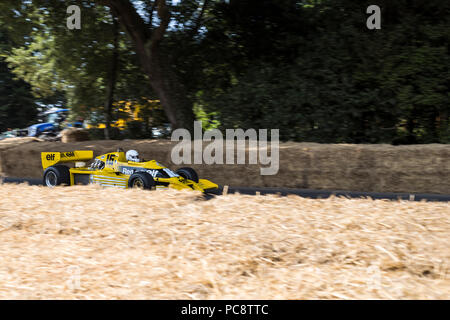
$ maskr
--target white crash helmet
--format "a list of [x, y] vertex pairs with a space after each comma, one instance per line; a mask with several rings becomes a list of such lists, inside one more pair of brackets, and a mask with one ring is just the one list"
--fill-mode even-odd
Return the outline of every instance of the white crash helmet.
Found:
[[129, 161], [136, 162], [140, 162], [139, 153], [135, 150], [130, 150], [126, 152], [126, 160]]

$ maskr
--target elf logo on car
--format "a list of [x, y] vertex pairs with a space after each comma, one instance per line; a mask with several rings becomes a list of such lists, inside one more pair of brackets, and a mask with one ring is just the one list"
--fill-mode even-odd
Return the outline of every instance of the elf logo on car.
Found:
[[56, 154], [47, 154], [46, 156], [46, 160], [51, 161], [53, 161], [55, 158]]
[[147, 170], [146, 172], [152, 176], [154, 178], [157, 176], [158, 172], [157, 170]]

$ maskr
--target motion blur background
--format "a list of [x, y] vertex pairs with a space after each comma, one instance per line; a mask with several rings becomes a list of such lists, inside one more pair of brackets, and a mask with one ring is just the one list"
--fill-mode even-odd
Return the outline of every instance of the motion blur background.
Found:
[[[25, 127], [36, 122], [36, 114], [52, 107], [69, 107], [72, 119], [82, 119], [90, 124], [91, 134], [96, 138], [152, 138], [152, 128], [170, 123], [172, 128], [192, 126], [193, 118], [202, 120], [204, 128], [279, 128], [282, 140], [330, 143], [383, 143], [402, 144], [450, 142], [449, 112], [450, 108], [450, 2], [438, 0], [381, 0], [369, 1], [331, 0], [271, 0], [81, 1], [4, 0], [0, 4], [0, 132], [8, 129]], [[367, 7], [376, 3], [381, 9], [381, 30], [370, 30], [366, 27]], [[74, 4], [81, 8], [81, 30], [67, 30], [67, 6]], [[118, 130], [117, 120], [125, 121], [126, 130]], [[147, 51], [142, 49], [142, 43], [147, 44]]]

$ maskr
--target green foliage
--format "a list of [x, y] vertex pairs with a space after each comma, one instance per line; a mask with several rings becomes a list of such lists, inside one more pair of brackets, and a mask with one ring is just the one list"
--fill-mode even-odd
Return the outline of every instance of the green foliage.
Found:
[[29, 85], [23, 81], [19, 80], [14, 80], [13, 75], [5, 63], [0, 58], [0, 132], [6, 131], [9, 128], [24, 128], [33, 122], [38, 112], [36, 102], [31, 93], [31, 89]]
[[[365, 10], [372, 1], [330, 0], [297, 1], [293, 0], [270, 0], [210, 1], [202, 12], [203, 0], [182, 0], [171, 4], [172, 22], [159, 50], [175, 68], [187, 91], [197, 118], [202, 121], [204, 129], [221, 128], [279, 128], [282, 140], [351, 143], [450, 143], [450, 2], [437, 0], [380, 0], [376, 3], [382, 8], [382, 30], [367, 30]], [[74, 113], [104, 121], [104, 108], [113, 36], [112, 16], [108, 9], [91, 1], [78, 1], [82, 8], [82, 30], [68, 31], [65, 26], [66, 7], [73, 2], [65, 0], [22, 2], [7, 0], [0, 3], [0, 19], [8, 32], [8, 50], [2, 50], [2, 55], [16, 76], [30, 84], [36, 97], [60, 101], [66, 99]], [[148, 81], [137, 60], [133, 45], [122, 29], [119, 38], [119, 74], [114, 101], [143, 101], [158, 99], [149, 88]], [[148, 137], [151, 128], [167, 121], [161, 109], [141, 108], [139, 117], [144, 121], [130, 123], [126, 132], [117, 133], [116, 137]], [[149, 24], [155, 14], [152, 10], [154, 1], [134, 1]], [[18, 99], [20, 93], [8, 88], [9, 100]], [[13, 81], [3, 65], [1, 80]], [[120, 118], [119, 110], [113, 115], [112, 120]], [[19, 90], [30, 91], [22, 83]], [[32, 98], [24, 92], [20, 99]], [[6, 113], [0, 105], [0, 117]]]
[[[197, 98], [205, 113], [214, 113], [222, 128], [236, 127], [249, 128], [279, 128], [282, 139], [301, 141], [365, 143], [413, 143], [448, 142], [450, 106], [449, 93], [449, 39], [450, 25], [449, 4], [434, 0], [417, 2], [412, 5], [406, 1], [380, 1], [382, 12], [382, 30], [370, 31], [365, 27], [366, 18], [365, 11], [369, 3], [344, 0], [336, 1], [323, 1], [313, 6], [299, 6], [296, 1], [252, 1], [232, 2], [229, 7], [215, 7], [225, 23], [218, 28], [232, 35], [221, 47], [225, 57], [215, 54], [215, 48], [207, 48], [216, 60], [203, 62], [204, 77], [208, 80], [208, 90], [202, 89], [204, 93]], [[203, 42], [213, 41], [218, 35], [208, 32]], [[239, 61], [229, 60], [230, 51]]]
[[[74, 1], [59, 0], [50, 2], [44, 1], [35, 1], [22, 6], [20, 12], [22, 16], [27, 16], [33, 26], [27, 35], [28, 41], [22, 43], [8, 54], [6, 59], [16, 76], [30, 84], [36, 97], [47, 98], [58, 92], [64, 92], [67, 103], [74, 115], [89, 119], [105, 113], [105, 100], [107, 93], [107, 85], [113, 51], [112, 46], [114, 36], [112, 16], [108, 9], [100, 5], [96, 5], [91, 1], [82, 1], [77, 4], [81, 6], [82, 14], [82, 30], [68, 30], [65, 23], [67, 18], [66, 9]], [[154, 98], [154, 94], [150, 91], [147, 79], [140, 69], [131, 44], [125, 33], [121, 31], [119, 37], [119, 67], [115, 93], [113, 101], [149, 98]], [[111, 118], [119, 118], [119, 114], [113, 114]], [[11, 23], [19, 24], [20, 20]]]
[[[13, 129], [18, 128], [24, 128], [33, 122], [38, 112], [36, 101], [32, 94], [30, 85], [23, 81], [15, 79], [14, 75], [8, 67], [7, 63], [4, 60], [4, 58], [0, 57], [0, 132], [6, 131], [9, 128]], [[5, 27], [0, 24], [0, 46], [1, 52], [7, 52], [10, 50], [11, 42], [4, 31]]]

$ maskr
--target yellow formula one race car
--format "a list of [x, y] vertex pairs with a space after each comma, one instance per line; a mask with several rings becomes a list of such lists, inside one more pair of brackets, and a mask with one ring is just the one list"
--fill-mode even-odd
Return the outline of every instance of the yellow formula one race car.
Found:
[[[74, 185], [95, 183], [104, 186], [123, 188], [129, 188], [154, 189], [159, 188], [190, 189], [205, 192], [211, 191], [219, 187], [218, 185], [205, 179], [199, 179], [197, 173], [191, 168], [181, 168], [174, 172], [154, 160], [150, 161], [141, 161], [136, 150], [129, 150], [126, 154], [120, 148], [118, 151], [101, 155], [96, 157], [90, 166], [86, 166], [86, 161], [93, 159], [93, 151], [51, 152], [41, 152], [42, 165], [44, 170], [43, 182], [44, 186], [52, 187], [60, 185]], [[62, 164], [75, 163], [73, 169]]]

